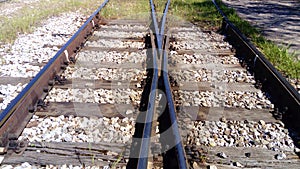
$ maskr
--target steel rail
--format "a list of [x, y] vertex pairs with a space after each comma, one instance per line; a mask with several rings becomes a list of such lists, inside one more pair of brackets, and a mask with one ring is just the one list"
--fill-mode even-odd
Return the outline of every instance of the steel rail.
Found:
[[253, 72], [256, 80], [262, 84], [262, 89], [267, 91], [271, 96], [272, 101], [273, 101], [283, 116], [282, 119], [287, 121], [287, 125], [290, 119], [292, 123], [293, 121], [293, 126], [299, 129], [300, 125], [300, 94], [296, 90], [276, 69], [257, 48], [248, 40], [246, 36], [242, 34], [240, 30], [233, 24], [229, 20], [214, 0], [211, 0], [223, 18], [223, 31], [228, 35], [228, 38], [234, 41], [238, 41], [239, 47], [236, 49], [243, 50], [243, 54], [246, 61]]
[[[152, 74], [151, 84], [150, 91], [148, 99], [148, 103], [144, 121], [144, 124], [142, 124], [143, 128], [142, 133], [142, 138], [133, 138], [130, 155], [130, 159], [127, 165], [127, 168], [129, 168], [146, 169], [148, 166], [149, 153], [151, 137], [153, 122], [155, 110], [156, 93], [158, 86], [158, 80], [159, 72], [157, 56], [160, 54], [155, 49], [155, 44], [152, 44], [152, 61], [150, 69], [153, 71]], [[153, 27], [154, 31], [153, 29], [154, 34], [158, 35], [159, 37], [159, 33], [158, 24], [156, 20], [156, 15], [154, 7], [154, 4], [152, 0], [150, 0], [151, 11], [151, 15]], [[159, 41], [156, 41], [156, 42], [158, 46], [162, 47], [162, 41], [157, 39], [155, 39]], [[152, 39], [152, 43], [154, 42]], [[143, 113], [145, 112], [140, 112]], [[139, 135], [141, 134], [136, 134]], [[133, 145], [135, 144], [136, 146]]]
[[[147, 169], [148, 165], [149, 153], [151, 138], [152, 128], [153, 124], [152, 123], [154, 118], [155, 108], [156, 96], [158, 85], [159, 70], [157, 57], [159, 54], [155, 48], [154, 42], [152, 37], [151, 39], [152, 43], [152, 61], [150, 69], [152, 70], [151, 81], [151, 85], [149, 93], [148, 100], [147, 108], [146, 112], [140, 112], [140, 114], [142, 121], [138, 121], [135, 123], [144, 123], [139, 126], [136, 125], [136, 127], [143, 127], [142, 131], [135, 131], [135, 134], [133, 138], [131, 147], [130, 158], [127, 164], [127, 168]], [[154, 7], [154, 4], [152, 0], [150, 0], [151, 11], [152, 25], [153, 31], [155, 35], [159, 36], [158, 24], [156, 20], [156, 15]], [[162, 42], [161, 38], [157, 39], [156, 44], [161, 50], [162, 46]], [[142, 114], [145, 113], [145, 115]]]
[[153, 30], [156, 36], [156, 42], [159, 50], [159, 54], [160, 54], [162, 47], [162, 43], [163, 45], [162, 40], [163, 40], [160, 34], [159, 28], [156, 15], [155, 7], [153, 1], [154, 0], [150, 0], [151, 14], [152, 21], [154, 30]]
[[152, 129], [152, 125], [154, 114], [155, 109], [156, 93], [157, 88], [158, 84], [158, 73], [157, 54], [155, 50], [153, 53], [153, 72], [151, 86], [149, 99], [147, 107], [146, 116], [143, 132], [143, 135], [141, 139], [141, 143], [137, 166], [138, 169], [142, 169], [147, 168], [148, 164], [148, 160], [149, 154], [150, 144]]
[[[177, 164], [166, 164], [165, 168], [172, 166], [176, 168], [186, 169], [187, 165], [186, 161], [185, 154], [181, 140], [176, 117], [175, 108], [172, 96], [167, 67], [167, 62], [168, 58], [167, 52], [164, 48], [167, 43], [162, 43], [164, 42], [165, 26], [167, 14], [170, 2], [170, 0], [167, 1], [164, 11], [159, 29], [155, 8], [154, 4], [152, 0], [149, 1], [151, 9], [152, 27], [155, 36], [156, 48], [152, 45], [153, 57], [153, 75], [150, 94], [147, 109], [145, 122], [140, 146], [138, 150], [139, 152], [139, 156], [135, 162], [131, 161], [127, 167], [135, 167], [139, 169], [147, 168], [148, 164], [148, 159], [150, 143], [150, 139], [152, 130], [152, 126], [154, 111], [156, 92], [159, 84], [163, 85], [164, 91], [166, 95], [167, 99], [167, 109], [163, 112], [168, 114], [164, 117], [166, 117], [168, 122], [167, 126], [170, 128], [171, 133], [169, 134], [170, 138], [162, 138], [171, 142], [170, 146], [175, 146], [169, 149], [174, 151], [163, 152], [167, 155], [168, 160], [164, 159], [167, 163], [176, 160]], [[158, 66], [158, 62], [157, 58], [163, 59], [163, 64]], [[169, 154], [172, 154], [172, 158], [176, 158], [170, 161]], [[158, 75], [159, 69], [161, 73]], [[160, 75], [160, 78], [157, 77]]]
[[165, 6], [163, 14], [161, 21], [160, 36], [162, 36], [161, 39], [163, 42], [163, 39], [165, 31], [165, 25], [168, 11], [169, 7], [171, 1], [169, 0], [168, 0]]
[[[177, 121], [175, 108], [173, 99], [172, 92], [169, 80], [168, 69], [168, 46], [164, 46], [164, 50], [162, 53], [162, 75], [163, 79], [164, 91], [166, 95], [167, 104], [169, 119], [170, 117], [171, 128], [172, 134], [173, 132], [172, 138], [167, 138], [174, 142], [176, 151], [174, 151], [178, 153], [174, 154], [173, 155], [178, 158], [177, 159], [177, 165], [175, 165], [176, 168], [185, 169], [187, 168], [187, 163], [184, 148], [182, 144], [181, 138]], [[165, 7], [161, 21], [161, 24], [160, 33], [162, 40], [163, 40], [165, 32], [165, 27], [167, 15], [170, 3], [170, 0], [168, 0]], [[169, 44], [169, 39], [167, 38], [165, 45]]]
[[162, 74], [163, 78], [163, 82], [166, 96], [168, 109], [169, 113], [168, 112], [169, 116], [171, 125], [172, 126], [171, 129], [174, 135], [170, 135], [173, 137], [171, 138], [167, 138], [171, 140], [172, 139], [175, 145], [176, 150], [177, 154], [175, 155], [177, 158], [177, 167], [181, 169], [185, 169], [187, 168], [187, 164], [186, 159], [184, 148], [182, 144], [181, 138], [177, 121], [175, 108], [173, 99], [172, 94], [172, 92], [169, 80], [168, 71], [168, 51], [166, 50], [164, 50], [163, 55], [163, 66], [162, 70], [163, 72]]
[[[7, 107], [0, 115], [0, 131], [1, 143], [3, 143], [4, 133], [8, 134], [17, 130], [19, 131], [21, 129], [13, 129], [21, 123], [24, 123], [25, 113], [28, 114], [28, 106], [34, 106], [39, 98], [43, 93], [44, 87], [48, 87], [48, 81], [54, 78], [55, 74], [61, 70], [61, 65], [68, 61], [70, 56], [75, 53], [74, 51], [79, 48], [81, 44], [87, 36], [97, 23], [95, 23], [99, 20], [98, 15], [102, 8], [107, 4], [109, 0], [105, 0], [99, 7], [87, 20], [80, 28], [60, 50], [56, 53], [54, 57], [49, 60], [49, 61], [38, 73], [28, 84]], [[55, 66], [56, 63], [59, 66]], [[14, 115], [14, 118], [11, 116]]]

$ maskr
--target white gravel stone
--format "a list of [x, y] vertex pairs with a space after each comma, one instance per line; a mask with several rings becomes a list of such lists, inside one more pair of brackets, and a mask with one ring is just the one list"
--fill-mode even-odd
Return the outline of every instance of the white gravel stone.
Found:
[[216, 169], [218, 168], [214, 165], [210, 165], [209, 164], [208, 169]]
[[[171, 29], [176, 31], [171, 35], [175, 37], [176, 41], [171, 43], [171, 48], [174, 51], [170, 51], [171, 59], [171, 63], [183, 63], [204, 64], [211, 63], [234, 64], [240, 64], [237, 58], [233, 56], [218, 57], [212, 58], [208, 54], [206, 55], [197, 54], [197, 51], [202, 52], [200, 51], [213, 52], [220, 49], [222, 50], [227, 49], [232, 49], [232, 46], [228, 42], [224, 42], [224, 36], [216, 33], [212, 31], [210, 32], [202, 32], [201, 29], [194, 26], [191, 26], [187, 28], [175, 27]], [[300, 79], [292, 79], [288, 78], [287, 80], [294, 86], [296, 90], [300, 93]], [[189, 55], [185, 54], [179, 56], [175, 50], [192, 50], [196, 53], [193, 55]], [[237, 80], [239, 82], [244, 81], [243, 78], [238, 77]], [[229, 77], [228, 82], [232, 82], [237, 81], [230, 78]], [[252, 79], [248, 82], [255, 83], [254, 79]]]
[[18, 84], [14, 86], [15, 85], [9, 85], [11, 84], [5, 85], [0, 85], [0, 99], [4, 99], [3, 100], [0, 104], [0, 109], [4, 110], [8, 105], [21, 91], [27, 84], [23, 84], [19, 83]]
[[11, 165], [1, 165], [1, 169], [12, 169], [15, 168]]
[[128, 25], [124, 24], [126, 25], [101, 25], [101, 28], [111, 29], [115, 29], [130, 30], [134, 31], [137, 30], [142, 30], [146, 32], [148, 29], [148, 27], [141, 25]]
[[219, 152], [221, 153], [218, 153], [218, 156], [225, 159], [229, 157], [223, 152]]
[[174, 42], [171, 42], [172, 47], [178, 50], [200, 50], [213, 51], [213, 49], [230, 49], [233, 47], [228, 43], [223, 41], [224, 38], [225, 37], [221, 35], [213, 32], [207, 33], [202, 32], [199, 28], [192, 27], [190, 31], [180, 31], [184, 29], [180, 28], [172, 28], [175, 30], [179, 31], [174, 34], [171, 34], [178, 40]]
[[96, 64], [98, 61], [98, 63], [103, 62], [107, 62], [124, 63], [130, 62], [133, 63], [140, 63], [145, 62], [146, 58], [146, 50], [143, 50], [139, 52], [126, 52], [106, 51], [83, 51], [78, 54], [76, 63], [78, 64], [86, 62], [92, 62]]
[[213, 63], [232, 64], [239, 64], [239, 60], [236, 57], [232, 55], [228, 56], [219, 57], [209, 54], [201, 54], [199, 51], [199, 54], [196, 50], [194, 55], [186, 54], [177, 54], [177, 52], [175, 51], [171, 51], [170, 54], [170, 61], [168, 61], [172, 63], [176, 63], [195, 64], [202, 64]]
[[90, 47], [95, 47], [112, 48], [121, 48], [132, 49], [144, 49], [144, 42], [138, 42], [127, 40], [117, 39], [113, 40], [109, 39], [100, 39], [96, 41], [88, 41], [85, 45], [85, 46]]
[[0, 16], [3, 16], [10, 17], [15, 14], [15, 13], [19, 11], [25, 6], [27, 6], [40, 1], [41, 0], [17, 0], [11, 1], [5, 0], [1, 0], [0, 2], [3, 2], [0, 5]]
[[290, 83], [298, 92], [300, 95], [300, 79], [287, 79]]
[[100, 31], [95, 31], [93, 35], [97, 37], [116, 37], [120, 39], [124, 39], [125, 41], [125, 38], [143, 38], [145, 36], [145, 32], [135, 32], [134, 30], [132, 31], [124, 32], [120, 31], [116, 31], [102, 30], [100, 28]]
[[102, 142], [106, 142], [128, 144], [131, 142], [131, 138], [134, 133], [134, 127], [135, 122], [133, 118], [128, 118], [120, 119], [117, 117], [110, 118], [102, 117], [104, 118], [68, 117], [63, 116], [57, 117], [53, 117], [41, 118], [36, 116], [29, 122], [38, 122], [36, 126], [33, 126], [29, 128], [25, 128], [18, 140], [23, 139], [31, 141], [29, 142], [42, 141], [49, 142], [53, 141], [58, 142], [93, 142], [97, 143]]
[[[1, 169], [17, 169], [15, 168], [22, 169], [39, 169], [37, 168], [46, 169], [44, 168], [49, 169], [81, 169], [85, 168], [86, 169], [103, 169], [104, 166], [88, 166], [86, 165], [82, 166], [78, 166], [63, 164], [65, 165], [51, 165], [41, 166], [35, 165], [31, 165], [25, 168], [22, 167], [23, 163], [22, 164], [16, 165], [3, 165], [2, 164]], [[126, 166], [120, 168], [125, 169], [126, 169]]]
[[106, 89], [95, 89], [97, 90], [89, 89], [67, 89], [53, 88], [49, 93], [45, 100], [47, 102], [74, 102], [95, 103], [99, 103], [122, 104], [120, 103], [127, 104], [131, 104], [138, 105], [140, 102], [140, 98], [142, 91], [138, 91], [130, 89], [114, 89], [110, 90]]
[[243, 167], [243, 165], [241, 163], [237, 162], [233, 162], [233, 165], [237, 167]]
[[204, 82], [204, 81], [211, 82], [228, 82], [226, 83], [232, 82], [230, 83], [237, 82], [241, 82], [250, 83], [254, 84], [255, 82], [254, 77], [251, 75], [245, 70], [240, 70], [232, 71], [224, 69], [218, 70], [215, 69], [213, 70], [208, 69], [204, 68], [196, 70], [180, 70], [180, 67], [179, 69], [173, 70], [170, 71], [170, 76], [171, 76], [179, 82], [183, 81], [187, 81]]
[[263, 95], [260, 99], [257, 95], [262, 92], [261, 91], [255, 92], [241, 92], [237, 91], [231, 92], [225, 91], [217, 92], [219, 91], [212, 92], [214, 91], [193, 91], [177, 90], [179, 91], [174, 91], [174, 93], [178, 94], [178, 99], [180, 104], [185, 105], [197, 106], [210, 107], [238, 107], [250, 109], [254, 108], [261, 109], [270, 109], [274, 108], [274, 105]]
[[286, 159], [286, 155], [283, 153], [278, 153], [280, 154], [276, 154], [275, 157], [277, 160], [281, 160]]
[[129, 84], [131, 80], [132, 81], [136, 81], [141, 80], [146, 75], [146, 71], [145, 70], [133, 69], [126, 69], [120, 68], [116, 69], [106, 68], [93, 68], [81, 67], [77, 66], [79, 67], [68, 67], [62, 75], [68, 79], [77, 78], [84, 79], [103, 80], [123, 80], [128, 81]]
[[[224, 146], [231, 147], [229, 146], [240, 147], [260, 147], [276, 151], [294, 151], [295, 147], [291, 138], [285, 128], [277, 122], [267, 123], [265, 122], [263, 126], [261, 122], [247, 121], [228, 121], [224, 122], [208, 121], [196, 121], [192, 123], [187, 139], [187, 144], [197, 144], [204, 145], [208, 146], [208, 145], [212, 146], [211, 142], [214, 141], [215, 145], [213, 146]], [[226, 157], [224, 154], [219, 154], [219, 156]], [[282, 154], [278, 157], [285, 157]]]
[[[49, 59], [53, 57], [58, 50], [57, 45], [62, 45], [77, 31], [78, 27], [82, 24], [83, 20], [83, 16], [81, 14], [74, 12], [70, 13], [64, 13], [58, 17], [54, 17], [50, 18], [43, 22], [44, 25], [35, 29], [34, 33], [20, 35], [12, 45], [4, 45], [6, 49], [5, 52], [0, 52], [0, 58], [2, 58], [2, 64], [0, 68], [0, 76], [21, 77], [34, 77]], [[37, 66], [39, 64], [42, 66]]]

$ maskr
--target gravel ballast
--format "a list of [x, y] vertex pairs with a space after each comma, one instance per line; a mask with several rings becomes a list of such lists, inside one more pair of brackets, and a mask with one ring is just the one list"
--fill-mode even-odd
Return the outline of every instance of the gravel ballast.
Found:
[[102, 142], [113, 143], [117, 143], [130, 144], [132, 136], [134, 132], [134, 127], [135, 120], [132, 118], [125, 118], [121, 119], [117, 117], [109, 118], [104, 117], [102, 118], [91, 117], [91, 118], [84, 117], [64, 116], [62, 115], [58, 117], [49, 117], [43, 118], [35, 116], [31, 119], [28, 125], [29, 127], [25, 128], [23, 132], [19, 138], [19, 141], [23, 139], [32, 142], [52, 142], [50, 141], [59, 142], [89, 142], [98, 143]]
[[[170, 62], [175, 69], [168, 72], [177, 84], [190, 83], [208, 82], [212, 88], [216, 87], [220, 91], [199, 91], [181, 90], [179, 85], [179, 90], [173, 92], [179, 106], [196, 106], [210, 108], [233, 108], [246, 109], [250, 111], [253, 109], [253, 114], [257, 109], [270, 111], [274, 110], [274, 106], [269, 99], [268, 94], [259, 90], [239, 91], [239, 88], [233, 91], [226, 91], [226, 85], [245, 85], [254, 86], [255, 80], [253, 76], [245, 69], [241, 68], [239, 59], [233, 56], [229, 51], [233, 51], [231, 45], [224, 41], [225, 36], [210, 32], [203, 32], [197, 28], [189, 27], [191, 28], [176, 28], [174, 33], [175, 41], [171, 43]], [[287, 130], [282, 122], [266, 122], [262, 120], [256, 121], [243, 121], [227, 120], [225, 116], [218, 121], [210, 121], [209, 119], [201, 121], [192, 121], [188, 118], [180, 115], [183, 120], [179, 122], [182, 130], [182, 136], [187, 145], [194, 145], [212, 147], [257, 147], [278, 152], [276, 159], [286, 159], [285, 152], [293, 152], [296, 148], [291, 136], [297, 138], [294, 132]], [[219, 55], [217, 51], [227, 51], [228, 54], [225, 58], [223, 54]], [[181, 54], [188, 50], [189, 54]], [[215, 55], [209, 55], [211, 51]], [[196, 64], [191, 67], [190, 64]], [[215, 83], [219, 83], [217, 87]], [[224, 154], [224, 152], [219, 153]]]
[[[70, 13], [64, 13], [57, 17], [52, 17], [48, 19], [43, 22], [43, 26], [35, 28], [34, 32], [30, 34], [26, 34], [20, 35], [13, 44], [9, 44], [1, 45], [0, 54], [0, 77], [31, 78], [35, 76], [48, 61], [51, 57], [52, 58], [59, 49], [57, 46], [62, 45], [77, 31], [78, 27], [82, 24], [84, 19], [83, 15], [77, 12], [72, 12]], [[4, 110], [11, 101], [26, 85], [26, 84], [19, 83], [17, 86], [11, 85], [1, 85], [1, 90], [5, 90], [0, 95], [4, 99], [2, 103], [0, 103], [0, 109]]]

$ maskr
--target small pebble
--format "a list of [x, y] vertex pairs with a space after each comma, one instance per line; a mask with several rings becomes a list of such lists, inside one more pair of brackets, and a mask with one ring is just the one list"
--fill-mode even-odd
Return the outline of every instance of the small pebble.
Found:
[[286, 159], [286, 155], [284, 153], [280, 153], [275, 155], [275, 159], [280, 160]]
[[125, 114], [128, 115], [132, 114], [134, 112], [131, 110], [127, 110]]
[[197, 162], [193, 162], [193, 169], [200, 169], [200, 167]]
[[241, 163], [237, 162], [233, 162], [233, 165], [237, 167], [243, 167], [243, 165]]
[[110, 167], [108, 166], [104, 166], [103, 169], [110, 169]]
[[244, 154], [246, 155], [245, 156], [249, 158], [251, 155], [251, 154], [252, 153], [248, 152]]
[[221, 152], [217, 154], [219, 158], [220, 157], [225, 159], [229, 157], [223, 152]]
[[217, 166], [213, 165], [208, 165], [207, 168], [210, 169], [217, 169]]

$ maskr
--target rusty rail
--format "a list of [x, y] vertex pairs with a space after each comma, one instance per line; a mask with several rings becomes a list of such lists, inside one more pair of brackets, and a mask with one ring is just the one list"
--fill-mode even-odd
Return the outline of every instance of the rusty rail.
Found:
[[20, 93], [7, 107], [0, 115], [0, 143], [2, 147], [6, 146], [9, 139], [13, 137], [18, 137], [32, 116], [32, 114], [39, 99], [46, 94], [52, 87], [55, 76], [59, 74], [72, 59], [75, 58], [76, 54], [83, 44], [87, 38], [93, 32], [94, 28], [98, 27], [101, 20], [99, 13], [103, 7], [107, 4], [109, 0], [105, 0], [101, 5], [87, 20], [80, 28], [70, 39], [41, 70], [28, 84]]

